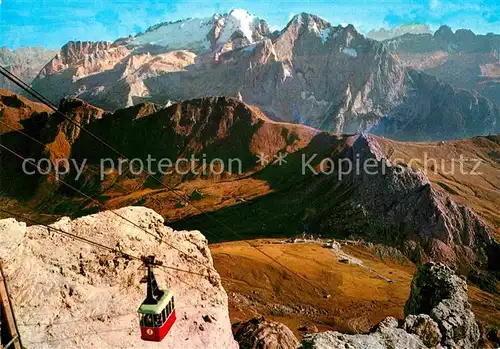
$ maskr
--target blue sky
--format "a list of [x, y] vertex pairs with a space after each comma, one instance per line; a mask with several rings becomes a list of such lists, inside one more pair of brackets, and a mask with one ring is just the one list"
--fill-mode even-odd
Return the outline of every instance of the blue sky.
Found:
[[193, 0], [189, 1], [163, 0], [0, 0], [0, 46], [6, 46], [13, 49], [23, 46], [39, 45], [51, 49], [57, 49], [70, 40], [112, 40], [142, 31], [152, 25], [160, 22], [185, 18], [209, 16], [214, 13], [224, 13], [233, 8], [243, 8], [255, 15], [267, 20], [272, 29], [281, 29], [293, 15], [302, 12], [307, 12], [319, 15], [334, 24], [354, 24], [357, 29], [364, 33], [371, 29], [383, 27], [390, 28], [404, 24], [428, 23], [434, 30], [442, 24], [449, 24], [453, 29], [468, 28], [477, 33], [500, 32], [500, 1], [496, 0], [409, 0], [361, 1], [357, 0], [317, 1], [218, 1]]

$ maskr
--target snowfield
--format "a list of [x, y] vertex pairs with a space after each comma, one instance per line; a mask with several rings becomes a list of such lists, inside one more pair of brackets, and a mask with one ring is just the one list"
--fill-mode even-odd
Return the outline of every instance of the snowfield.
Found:
[[207, 36], [214, 26], [218, 17], [214, 16], [212, 17], [191, 19], [181, 21], [176, 23], [166, 24], [155, 29], [138, 35], [131, 40], [130, 44], [140, 46], [148, 44], [166, 47], [172, 50], [179, 49], [190, 49], [201, 50], [210, 48], [210, 42]]
[[[216, 14], [211, 17], [188, 19], [172, 23], [167, 23], [154, 27], [147, 31], [136, 36], [128, 41], [128, 44], [136, 46], [153, 45], [165, 47], [171, 50], [181, 50], [205, 51], [211, 49], [214, 42], [218, 48], [227, 43], [231, 38], [234, 33], [240, 31], [249, 42], [253, 43], [254, 34], [258, 29], [260, 19], [255, 17], [245, 10], [239, 9], [235, 9], [224, 15]], [[220, 31], [215, 29], [220, 27]]]

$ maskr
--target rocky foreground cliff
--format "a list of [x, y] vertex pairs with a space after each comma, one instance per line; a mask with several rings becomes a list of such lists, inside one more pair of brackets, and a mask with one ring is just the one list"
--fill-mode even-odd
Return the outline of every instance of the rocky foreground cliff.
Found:
[[140, 229], [109, 211], [72, 220], [65, 217], [51, 226], [118, 249], [135, 256], [154, 254], [165, 266], [185, 270], [189, 273], [163, 268], [155, 269], [158, 282], [174, 292], [177, 320], [170, 333], [160, 344], [141, 341], [136, 310], [145, 297], [145, 285], [138, 283], [146, 271], [140, 269], [141, 262], [126, 259], [104, 250], [79, 242], [41, 226], [30, 226], [12, 219], [0, 220], [0, 253], [10, 289], [18, 324], [24, 347], [41, 349], [48, 348], [187, 348], [238, 348], [237, 343], [233, 339], [227, 306], [227, 295], [222, 287], [219, 275], [213, 268], [212, 259], [205, 237], [199, 231], [175, 231], [165, 226], [162, 217], [151, 210], [141, 207], [128, 207], [115, 211], [140, 227]]

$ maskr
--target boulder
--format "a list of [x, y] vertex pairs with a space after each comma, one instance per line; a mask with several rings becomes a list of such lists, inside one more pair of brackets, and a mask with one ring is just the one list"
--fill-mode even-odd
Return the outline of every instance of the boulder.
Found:
[[299, 342], [291, 330], [285, 325], [272, 321], [266, 320], [264, 317], [251, 319], [247, 322], [234, 324], [233, 329], [234, 337], [239, 344], [241, 349], [294, 349], [298, 347]]
[[461, 349], [476, 348], [480, 338], [480, 332], [470, 305], [468, 301], [467, 286], [466, 281], [462, 278], [458, 276], [448, 267], [442, 264], [428, 263], [419, 268], [412, 282], [412, 286], [410, 296], [405, 306], [405, 315], [424, 313], [429, 315], [438, 325], [442, 335], [442, 343], [445, 347]]
[[440, 343], [442, 336], [439, 327], [435, 321], [428, 315], [421, 314], [419, 315], [411, 315], [407, 316], [404, 322], [403, 327], [407, 332], [414, 334], [421, 338], [424, 344], [428, 347], [433, 348], [437, 347]]

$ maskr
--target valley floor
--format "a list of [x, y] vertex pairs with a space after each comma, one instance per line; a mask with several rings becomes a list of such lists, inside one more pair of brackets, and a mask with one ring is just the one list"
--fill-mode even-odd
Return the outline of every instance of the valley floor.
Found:
[[[358, 245], [342, 245], [342, 252], [337, 253], [319, 243], [285, 243], [279, 240], [256, 240], [221, 243], [210, 245], [216, 268], [221, 275], [223, 284], [229, 296], [230, 314], [232, 321], [245, 321], [252, 317], [261, 316], [284, 323], [300, 337], [304, 332], [331, 330], [354, 333], [364, 332], [387, 316], [404, 317], [403, 308], [410, 291], [410, 284], [416, 267], [410, 262], [392, 258], [380, 258], [377, 248]], [[500, 303], [498, 298], [469, 285], [469, 297], [475, 313], [479, 320], [495, 326], [500, 325]], [[257, 250], [258, 249], [271, 256], [287, 267], [289, 272]], [[251, 248], [250, 243], [258, 248]]]

